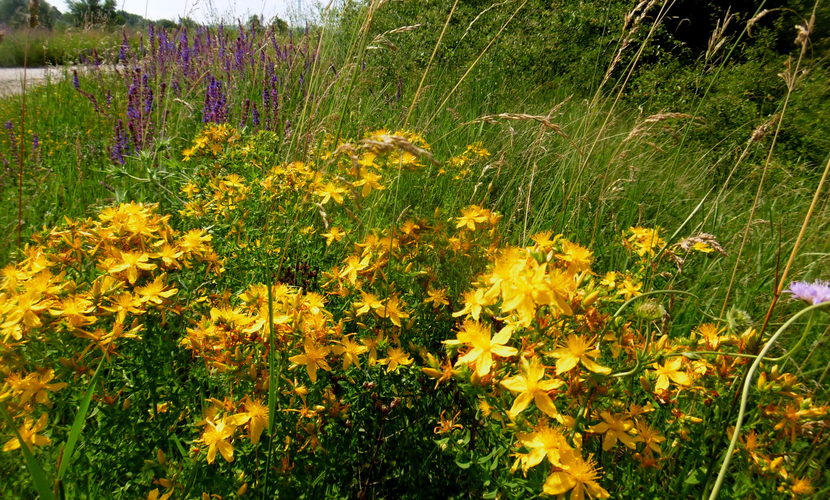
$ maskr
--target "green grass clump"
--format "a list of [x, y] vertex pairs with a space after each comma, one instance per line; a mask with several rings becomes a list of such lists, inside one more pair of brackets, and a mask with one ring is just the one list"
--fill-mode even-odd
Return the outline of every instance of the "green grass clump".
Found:
[[111, 30], [83, 29], [68, 29], [59, 31], [44, 29], [18, 29], [6, 33], [0, 41], [0, 67], [39, 67], [53, 65], [76, 64], [91, 64], [97, 62], [113, 62], [118, 53], [118, 47], [123, 33]]

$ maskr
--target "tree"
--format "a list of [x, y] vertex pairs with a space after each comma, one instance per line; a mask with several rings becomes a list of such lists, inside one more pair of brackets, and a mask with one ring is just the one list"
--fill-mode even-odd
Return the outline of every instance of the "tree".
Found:
[[117, 19], [116, 10], [116, 4], [115, 0], [104, 0], [103, 4], [98, 0], [68, 0], [69, 11], [75, 25], [81, 27], [89, 27], [99, 25], [106, 25], [115, 23]]
[[28, 1], [30, 0], [0, 0], [0, 25], [4, 24], [10, 27], [15, 28], [29, 26], [34, 13], [39, 26], [49, 28], [53, 27], [56, 20], [60, 18], [61, 14], [57, 9], [48, 3], [42, 0]]

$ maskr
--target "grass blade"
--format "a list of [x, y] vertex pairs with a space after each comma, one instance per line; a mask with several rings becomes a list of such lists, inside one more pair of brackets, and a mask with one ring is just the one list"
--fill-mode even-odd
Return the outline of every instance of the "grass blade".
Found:
[[12, 429], [21, 446], [20, 449], [23, 454], [35, 488], [37, 492], [42, 500], [54, 500], [54, 495], [50, 487], [51, 483], [46, 472], [35, 458], [33, 454], [28, 448], [17, 428], [14, 421], [8, 414], [3, 406], [0, 406], [0, 411]]
[[74, 449], [77, 444], [84, 426], [86, 418], [97, 379], [104, 361], [103, 357], [90, 380], [86, 391], [76, 414], [67, 439], [59, 466], [57, 476], [58, 480], [62, 479], [72, 460]]

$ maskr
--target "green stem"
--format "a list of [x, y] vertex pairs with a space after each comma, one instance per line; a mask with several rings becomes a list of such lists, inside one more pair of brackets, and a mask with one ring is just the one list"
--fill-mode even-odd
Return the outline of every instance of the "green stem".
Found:
[[830, 305], [830, 302], [824, 302], [806, 307], [794, 315], [775, 332], [766, 343], [751, 366], [746, 376], [741, 396], [741, 402], [734, 430], [721, 467], [717, 478], [709, 497], [709, 500], [715, 500], [717, 497], [726, 475], [733, 454], [736, 446], [740, 430], [745, 416], [749, 393], [753, 377], [764, 358], [764, 356], [771, 348], [780, 335], [801, 316], [807, 313], [825, 306]]
[[800, 338], [799, 339], [796, 344], [782, 355], [776, 358], [770, 358], [769, 361], [776, 363], [784, 361], [790, 357], [804, 342], [812, 326], [812, 320], [808, 320], [808, 322], [805, 327]]

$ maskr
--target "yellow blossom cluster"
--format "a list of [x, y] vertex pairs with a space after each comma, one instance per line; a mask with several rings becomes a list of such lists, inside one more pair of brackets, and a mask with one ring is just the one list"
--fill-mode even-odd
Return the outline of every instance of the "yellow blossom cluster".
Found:
[[209, 123], [194, 140], [192, 146], [183, 150], [183, 161], [189, 161], [195, 156], [205, 154], [209, 154], [215, 157], [223, 152], [227, 146], [232, 146], [240, 140], [241, 136], [236, 129], [226, 123], [221, 124]]
[[[29, 351], [37, 352], [40, 345], [61, 345], [61, 363], [81, 373], [87, 371], [88, 357], [98, 351], [107, 359], [116, 354], [119, 345], [126, 339], [140, 339], [148, 314], [179, 314], [182, 308], [174, 299], [179, 291], [169, 276], [201, 262], [211, 272], [221, 271], [221, 261], [210, 246], [210, 236], [201, 229], [181, 234], [169, 227], [169, 217], [158, 214], [156, 205], [128, 203], [103, 209], [95, 219], [66, 220], [66, 225], [34, 238], [36, 243], [25, 248], [23, 259], [3, 269], [0, 284], [0, 401], [12, 415], [26, 417], [18, 432], [29, 445], [47, 445], [50, 439], [37, 435], [47, 426], [48, 414], [43, 412], [36, 421], [29, 416], [40, 407], [50, 407], [49, 393], [67, 387], [66, 382], [52, 382], [57, 377], [53, 368], [43, 366], [28, 372], [26, 367], [43, 360], [26, 358]], [[19, 447], [18, 440], [11, 440], [3, 447], [7, 451]]]

